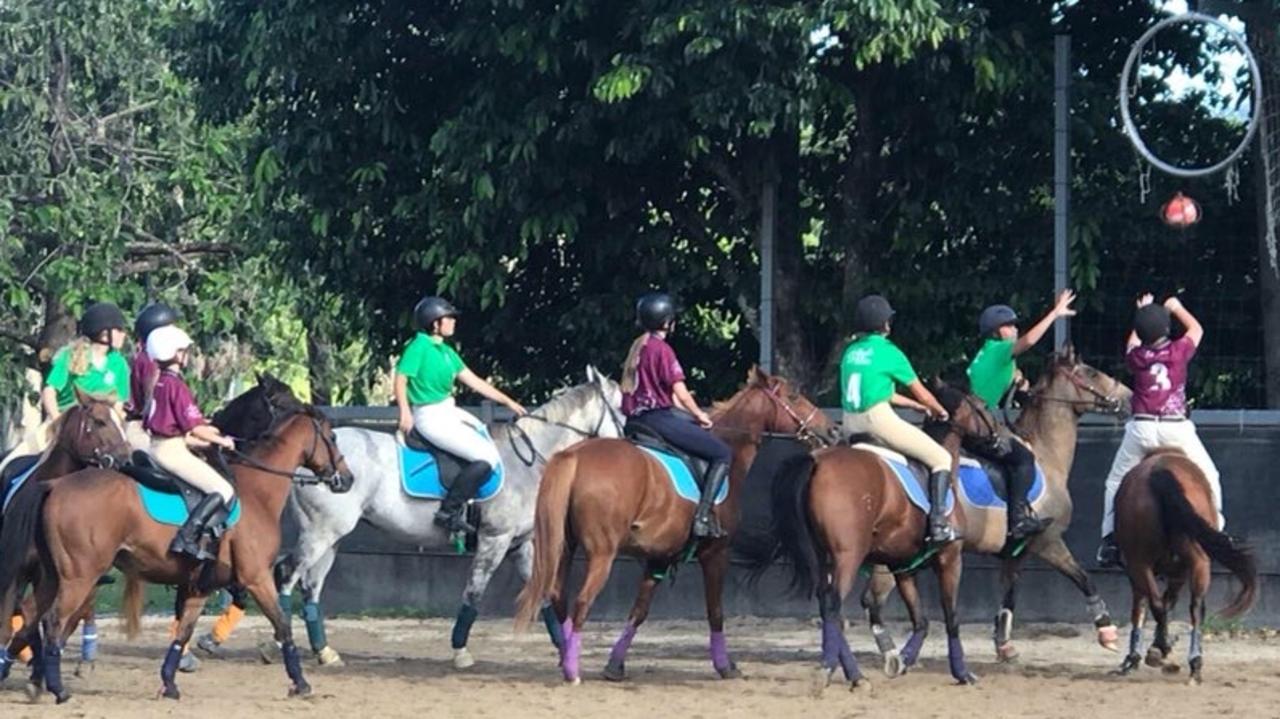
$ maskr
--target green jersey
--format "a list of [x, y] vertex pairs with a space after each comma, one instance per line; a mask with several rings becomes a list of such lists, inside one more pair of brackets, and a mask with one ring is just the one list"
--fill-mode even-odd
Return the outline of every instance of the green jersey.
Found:
[[46, 379], [46, 386], [53, 388], [56, 393], [58, 411], [63, 411], [77, 403], [75, 392], [77, 388], [83, 392], [100, 397], [114, 396], [122, 403], [128, 400], [130, 392], [129, 367], [125, 358], [116, 350], [109, 350], [104, 357], [96, 362], [91, 360], [87, 369], [83, 374], [73, 375], [70, 369], [72, 347], [65, 347], [54, 356], [50, 371]]
[[410, 405], [435, 404], [452, 396], [456, 377], [466, 366], [457, 352], [440, 338], [419, 332], [406, 348], [395, 369], [398, 373], [408, 378], [407, 397]]
[[847, 412], [863, 412], [880, 403], [890, 399], [894, 392], [896, 384], [906, 385], [917, 381], [917, 376], [905, 355], [884, 334], [872, 333], [863, 336], [850, 343], [844, 352], [841, 363], [842, 408]]
[[1016, 372], [1016, 364], [1013, 351], [1016, 340], [989, 338], [967, 368], [972, 393], [982, 400], [989, 408], [996, 408], [1012, 383]]

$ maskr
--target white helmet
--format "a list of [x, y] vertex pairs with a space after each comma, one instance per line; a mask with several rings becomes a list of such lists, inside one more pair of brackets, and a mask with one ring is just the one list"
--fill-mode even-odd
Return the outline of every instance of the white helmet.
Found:
[[165, 362], [172, 361], [179, 350], [188, 348], [194, 343], [186, 332], [174, 325], [168, 325], [154, 330], [147, 336], [145, 348], [148, 355], [157, 362]]

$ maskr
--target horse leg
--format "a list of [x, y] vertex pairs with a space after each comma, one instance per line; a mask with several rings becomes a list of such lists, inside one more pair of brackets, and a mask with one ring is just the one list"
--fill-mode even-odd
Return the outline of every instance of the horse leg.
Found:
[[[331, 546], [314, 563], [307, 565], [300, 565], [301, 581], [304, 591], [303, 617], [310, 647], [320, 666], [338, 667], [344, 665], [340, 654], [328, 644], [323, 611], [320, 602], [321, 593], [325, 582], [336, 560], [336, 546]], [[281, 604], [287, 622], [289, 615], [286, 604]]]
[[[549, 629], [554, 645], [557, 632], [560, 639], [558, 647], [562, 662], [568, 646], [568, 641], [573, 632], [573, 623], [569, 613], [568, 602], [568, 584], [572, 568], [573, 558], [577, 550], [578, 544], [570, 532], [565, 539], [565, 546], [553, 585], [554, 589], [554, 597], [550, 603], [551, 612], [558, 620], [559, 630]], [[547, 620], [544, 606], [544, 621]], [[530, 566], [530, 575], [533, 567]]]
[[895, 584], [893, 577], [886, 566], [876, 565], [873, 569], [861, 598], [861, 604], [883, 662], [883, 670], [887, 676], [898, 676], [901, 672], [902, 662], [895, 643], [890, 632], [885, 627], [882, 619], [883, 607]]
[[463, 595], [463, 600], [456, 617], [451, 636], [451, 647], [453, 651], [453, 662], [456, 669], [466, 669], [474, 665], [475, 661], [467, 648], [471, 628], [478, 615], [479, 605], [489, 581], [507, 554], [513, 538], [511, 534], [488, 535], [481, 533], [472, 566], [471, 575]]
[[710, 632], [709, 641], [709, 650], [711, 661], [716, 672], [723, 679], [741, 678], [742, 674], [729, 655], [723, 629], [724, 622], [723, 605], [723, 583], [729, 567], [729, 542], [725, 539], [705, 543], [698, 556], [704, 579], [704, 595]]
[[98, 652], [98, 639], [95, 608], [96, 602], [96, 585], [95, 590], [91, 592], [84, 605], [77, 612], [72, 621], [73, 628], [78, 623], [81, 627], [81, 652], [80, 660], [74, 672], [75, 676], [79, 677], [83, 675], [85, 664], [91, 672], [94, 669]]
[[1145, 622], [1148, 585], [1154, 588], [1154, 576], [1151, 576], [1149, 585], [1143, 575], [1151, 575], [1151, 570], [1144, 568], [1140, 570], [1130, 566], [1129, 571], [1132, 592], [1131, 611], [1131, 631], [1129, 652], [1116, 673], [1122, 675], [1127, 675], [1140, 666], [1142, 661], [1143, 629]]
[[192, 591], [189, 587], [179, 589], [175, 603], [175, 608], [180, 608], [180, 616], [161, 668], [162, 685], [159, 695], [165, 698], [177, 700], [182, 696], [174, 680], [186, 646], [192, 636], [198, 619], [204, 607], [208, 595]]
[[627, 653], [640, 625], [645, 621], [649, 612], [654, 593], [670, 563], [662, 560], [652, 560], [645, 563], [639, 589], [623, 631], [611, 649], [607, 665], [603, 672], [604, 678], [611, 681], [622, 681], [626, 679], [625, 660]]
[[1036, 550], [1037, 556], [1047, 564], [1071, 580], [1086, 597], [1087, 609], [1094, 624], [1098, 643], [1105, 649], [1114, 652], [1119, 652], [1118, 629], [1114, 624], [1105, 602], [1099, 594], [1089, 574], [1083, 570], [1059, 535]]
[[[1155, 635], [1146, 655], [1145, 662], [1147, 666], [1162, 668], [1167, 672], [1176, 672], [1180, 669], [1175, 664], [1166, 664], [1166, 659], [1172, 650], [1169, 634], [1169, 594], [1159, 592], [1157, 588], [1155, 593], [1150, 596], [1148, 601], [1151, 614], [1156, 622]], [[1175, 594], [1185, 581], [1183, 577], [1169, 577], [1167, 581], [1169, 590]]]
[[912, 630], [901, 652], [901, 663], [898, 668], [898, 674], [905, 674], [907, 670], [916, 665], [924, 641], [928, 634], [929, 628], [929, 623], [921, 608], [919, 594], [914, 575], [908, 574], [894, 575], [899, 593], [907, 609], [912, 626]]
[[[564, 645], [561, 624], [563, 620], [563, 608], [559, 614], [552, 602], [545, 602], [541, 610], [541, 616], [553, 646], [558, 650], [562, 650]], [[525, 539], [511, 550], [515, 557], [518, 574], [523, 584], [527, 584], [533, 574], [533, 563], [534, 557], [532, 540]]]
[[822, 664], [815, 693], [827, 687], [838, 663], [852, 691], [862, 689], [870, 690], [870, 684], [864, 677], [847, 641], [844, 631], [842, 612], [842, 602], [851, 590], [856, 580], [858, 570], [865, 555], [865, 548], [856, 547], [834, 554], [834, 564], [829, 581], [824, 578], [817, 590], [822, 628]]
[[304, 677], [297, 649], [292, 637], [291, 624], [285, 616], [278, 600], [275, 583], [269, 575], [245, 584], [246, 589], [269, 620], [274, 630], [274, 639], [280, 646], [287, 675], [292, 683], [288, 696], [305, 696], [310, 694], [311, 688]]
[[571, 622], [568, 622], [570, 631], [565, 638], [565, 648], [562, 659], [562, 671], [565, 680], [573, 684], [581, 684], [580, 667], [582, 631], [590, 611], [591, 606], [608, 579], [616, 552], [616, 543], [609, 541], [603, 545], [588, 551], [586, 574], [581, 588], [575, 600]]
[[[42, 674], [45, 687], [55, 698], [58, 705], [70, 699], [70, 695], [63, 685], [61, 671], [61, 653], [66, 640], [74, 628], [79, 610], [95, 588], [98, 574], [88, 579], [78, 578], [61, 578], [59, 582], [44, 581], [40, 583], [46, 587], [53, 585], [51, 593], [57, 593], [51, 601], [37, 602], [37, 613], [41, 614], [40, 628], [42, 653], [38, 663], [42, 665]], [[33, 684], [37, 675], [33, 671]], [[44, 607], [48, 607], [44, 612], [39, 611]]]
[[1001, 662], [1012, 662], [1018, 658], [1018, 652], [1012, 641], [1012, 633], [1017, 587], [1022, 565], [1022, 555], [1003, 559], [1001, 566], [1001, 581], [1003, 592], [1001, 608], [995, 618], [993, 637], [997, 660]]
[[959, 587], [962, 573], [962, 545], [958, 542], [953, 542], [941, 551], [935, 562], [935, 570], [938, 576], [941, 592], [941, 597], [948, 642], [948, 657], [950, 670], [953, 677], [959, 684], [968, 685], [977, 684], [977, 677], [967, 670], [964, 652], [960, 637], [957, 607]]
[[1188, 650], [1188, 662], [1190, 674], [1189, 684], [1198, 685], [1202, 682], [1202, 625], [1205, 617], [1206, 605], [1205, 598], [1209, 588], [1211, 576], [1211, 563], [1207, 556], [1192, 556], [1190, 574], [1191, 593], [1190, 604], [1190, 619], [1191, 625]]

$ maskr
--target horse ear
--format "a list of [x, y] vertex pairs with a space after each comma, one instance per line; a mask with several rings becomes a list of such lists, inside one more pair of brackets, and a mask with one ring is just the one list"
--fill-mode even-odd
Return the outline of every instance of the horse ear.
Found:
[[593, 365], [587, 363], [586, 368], [586, 374], [587, 382], [593, 384], [598, 382], [598, 375]]
[[747, 381], [749, 385], [764, 387], [769, 387], [773, 378], [766, 371], [757, 365], [753, 365], [748, 372]]
[[1069, 365], [1076, 365], [1078, 358], [1073, 344], [1069, 341], [1063, 345], [1061, 352], [1062, 361]]

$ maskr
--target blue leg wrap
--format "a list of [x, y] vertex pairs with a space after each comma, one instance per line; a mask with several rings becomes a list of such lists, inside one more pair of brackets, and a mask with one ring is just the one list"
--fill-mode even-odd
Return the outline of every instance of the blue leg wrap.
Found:
[[303, 607], [303, 615], [309, 642], [312, 650], [317, 653], [327, 647], [327, 638], [324, 623], [324, 616], [317, 602], [306, 602]]
[[459, 609], [452, 632], [451, 645], [454, 650], [466, 648], [472, 626], [478, 615], [478, 611], [470, 603], [464, 603]]

